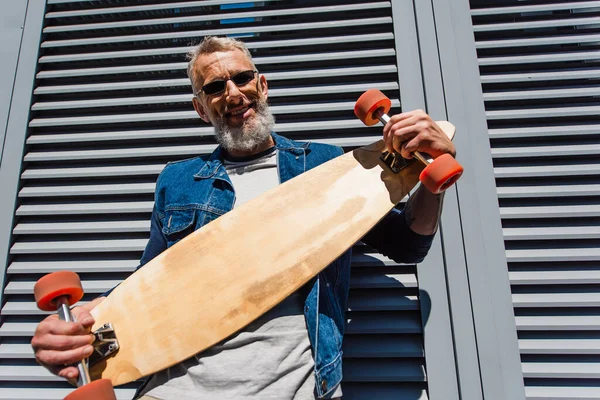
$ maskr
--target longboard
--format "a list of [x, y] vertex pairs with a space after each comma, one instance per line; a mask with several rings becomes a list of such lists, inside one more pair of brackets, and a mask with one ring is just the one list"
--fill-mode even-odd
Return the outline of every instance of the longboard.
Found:
[[[382, 140], [345, 154], [311, 170], [269, 191], [201, 228], [155, 258], [120, 284], [105, 300], [91, 311], [96, 321], [93, 331], [107, 322], [112, 323], [121, 349], [115, 355], [96, 365], [90, 371], [91, 379], [109, 378], [115, 386], [124, 384], [172, 366], [214, 345], [241, 329], [276, 305], [307, 282], [354, 244], [414, 188], [424, 167], [420, 162], [414, 162], [399, 173], [394, 173], [380, 158], [385, 146]], [[454, 134], [454, 126], [447, 122], [437, 122], [451, 139]]]
[[[398, 159], [385, 153], [385, 143], [381, 140], [370, 145], [356, 149], [304, 173], [233, 210], [196, 231], [162, 253], [121, 283], [107, 298], [92, 310], [96, 323], [91, 330], [100, 332], [110, 322], [118, 341], [118, 351], [92, 366], [88, 374], [87, 362], [77, 363], [80, 373], [79, 389], [67, 397], [72, 400], [88, 399], [90, 395], [103, 400], [116, 399], [111, 385], [121, 385], [170, 367], [211, 347], [243, 328], [296, 291], [358, 241], [421, 181], [432, 192], [439, 193], [455, 182], [462, 173], [462, 168], [450, 155], [444, 154], [432, 161], [419, 153], [412, 154], [421, 161], [409, 163], [398, 169]], [[60, 319], [73, 321], [69, 306], [81, 299], [83, 292], [78, 275], [69, 271], [59, 271], [41, 278], [34, 288], [37, 305], [45, 311], [58, 310]], [[366, 125], [389, 121], [390, 100], [378, 90], [368, 90], [356, 102], [355, 113]], [[456, 129], [449, 121], [436, 122], [451, 140]]]

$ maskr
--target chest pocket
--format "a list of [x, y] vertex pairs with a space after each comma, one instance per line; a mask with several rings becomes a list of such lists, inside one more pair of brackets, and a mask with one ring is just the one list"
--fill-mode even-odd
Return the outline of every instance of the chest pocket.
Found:
[[188, 208], [179, 208], [166, 210], [164, 216], [161, 220], [162, 226], [163, 226], [162, 231], [166, 238], [168, 247], [173, 245], [191, 233], [212, 221], [220, 216], [219, 214], [207, 211], [192, 206]]
[[162, 231], [166, 238], [169, 247], [176, 243], [183, 238], [194, 231], [196, 219], [196, 208], [187, 208], [183, 209], [167, 210], [164, 217], [161, 221], [163, 226]]

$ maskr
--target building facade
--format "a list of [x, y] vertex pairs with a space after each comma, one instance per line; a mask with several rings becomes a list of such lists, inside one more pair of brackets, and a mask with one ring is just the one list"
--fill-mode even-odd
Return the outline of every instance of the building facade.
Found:
[[[32, 284], [44, 274], [65, 268], [80, 273], [88, 301], [118, 283], [134, 270], [147, 241], [155, 178], [167, 162], [209, 153], [216, 147], [211, 128], [200, 120], [191, 106], [191, 89], [185, 74], [187, 49], [205, 35], [228, 35], [242, 38], [249, 46], [259, 71], [267, 76], [277, 132], [291, 138], [337, 144], [348, 150], [378, 140], [382, 127], [365, 128], [352, 114], [353, 103], [364, 90], [377, 87], [392, 99], [393, 112], [422, 108], [438, 120], [449, 120], [457, 127], [456, 148], [466, 174], [447, 192], [440, 231], [426, 260], [418, 265], [398, 265], [358, 243], [355, 247], [344, 352], [344, 399], [600, 399], [600, 163], [599, 80], [600, 1], [553, 0], [468, 0], [314, 1], [268, 0], [257, 2], [234, 0], [177, 1], [157, 0], [22, 0], [3, 3], [0, 83], [1, 159], [0, 258], [2, 262], [0, 326], [0, 399], [62, 399], [72, 387], [36, 364], [29, 343], [37, 323], [46, 315], [35, 307]], [[118, 398], [131, 399], [136, 383], [117, 388]]]

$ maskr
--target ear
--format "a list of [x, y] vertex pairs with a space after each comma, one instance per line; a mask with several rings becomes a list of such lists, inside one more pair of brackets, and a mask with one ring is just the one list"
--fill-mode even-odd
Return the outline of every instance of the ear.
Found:
[[195, 110], [200, 117], [204, 122], [210, 123], [208, 116], [204, 107], [201, 103], [197, 96], [194, 96], [192, 99], [193, 106]]
[[260, 89], [266, 100], [268, 97], [268, 86], [266, 78], [263, 74], [260, 74], [259, 83], [260, 81]]

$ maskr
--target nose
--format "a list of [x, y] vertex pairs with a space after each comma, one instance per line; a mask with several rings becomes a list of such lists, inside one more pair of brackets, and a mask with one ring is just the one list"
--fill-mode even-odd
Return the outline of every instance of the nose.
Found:
[[229, 80], [226, 83], [225, 93], [227, 102], [235, 102], [240, 99], [243, 95], [236, 84], [233, 81]]

